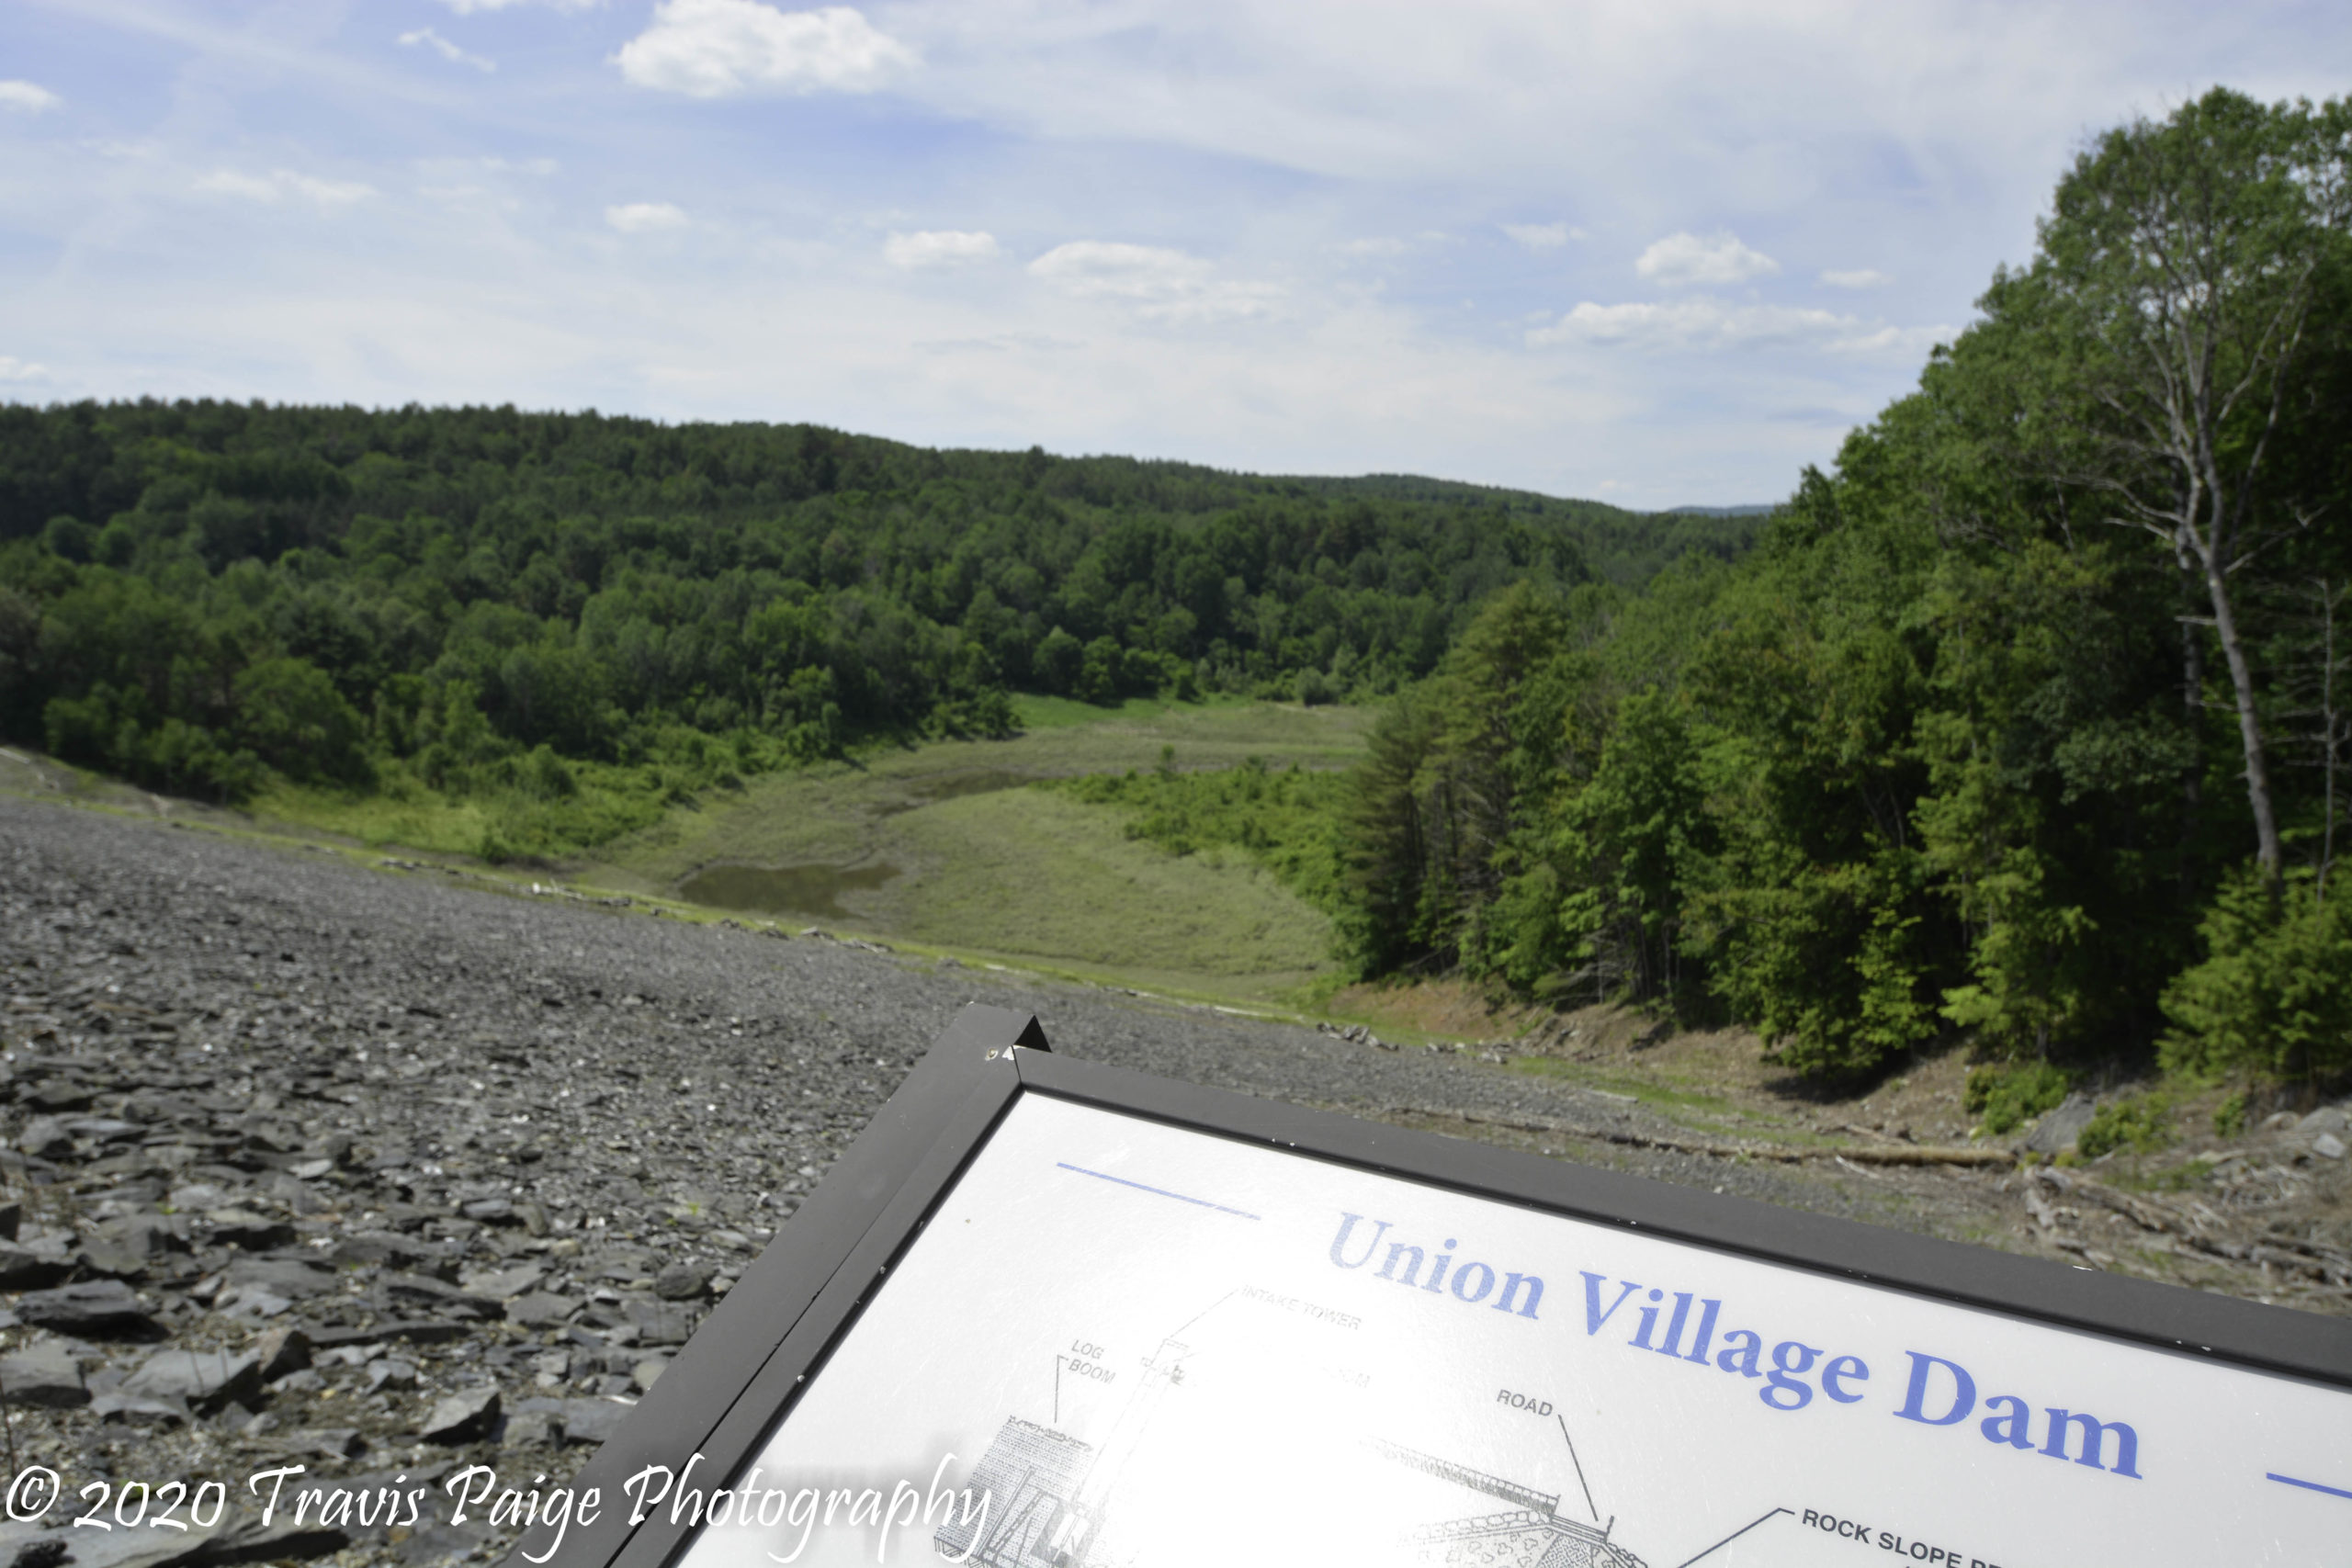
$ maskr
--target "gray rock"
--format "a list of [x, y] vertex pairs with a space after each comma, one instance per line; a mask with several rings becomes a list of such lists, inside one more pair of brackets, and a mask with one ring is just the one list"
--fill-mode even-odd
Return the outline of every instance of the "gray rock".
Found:
[[[61, 1542], [72, 1554], [54, 1560], [65, 1568], [178, 1568], [198, 1561], [194, 1553], [209, 1543], [222, 1527], [193, 1527], [186, 1532], [152, 1529], [99, 1531], [88, 1529], [69, 1529], [60, 1531]], [[21, 1555], [17, 1561], [19, 1568], [32, 1568]]]
[[62, 1529], [43, 1529], [40, 1523], [0, 1519], [0, 1562], [11, 1568], [55, 1568], [65, 1561], [70, 1542]]
[[386, 1276], [377, 1284], [376, 1296], [387, 1310], [397, 1312], [424, 1311], [452, 1318], [497, 1319], [503, 1315], [503, 1308], [497, 1301], [484, 1299], [427, 1276], [397, 1273]]
[[271, 1382], [310, 1366], [311, 1359], [311, 1346], [308, 1336], [300, 1328], [288, 1327], [270, 1330], [254, 1341], [252, 1350], [260, 1364], [260, 1375], [265, 1382]]
[[304, 1258], [272, 1257], [268, 1258], [241, 1258], [232, 1262], [226, 1272], [227, 1283], [247, 1292], [254, 1288], [294, 1302], [342, 1291], [344, 1278], [333, 1268]]
[[279, 1510], [266, 1526], [257, 1508], [243, 1513], [233, 1509], [211, 1539], [177, 1562], [187, 1568], [226, 1568], [230, 1564], [298, 1562], [324, 1557], [343, 1551], [354, 1542], [349, 1531], [320, 1524], [314, 1515], [304, 1523], [288, 1511]]
[[501, 1406], [499, 1390], [488, 1386], [452, 1393], [436, 1402], [418, 1433], [424, 1441], [451, 1444], [471, 1441], [488, 1436], [498, 1421]]
[[51, 1290], [29, 1292], [21, 1297], [16, 1309], [23, 1321], [63, 1334], [99, 1338], [154, 1337], [159, 1332], [148, 1310], [127, 1286], [115, 1280], [74, 1283]]
[[87, 1138], [105, 1143], [118, 1143], [137, 1138], [141, 1130], [135, 1124], [114, 1118], [97, 1117], [82, 1117], [69, 1120], [65, 1122], [66, 1130], [77, 1138]]
[[2096, 1101], [2087, 1094], [2076, 1093], [2069, 1096], [2060, 1106], [2044, 1115], [2035, 1125], [2023, 1145], [2027, 1149], [2053, 1156], [2074, 1146], [2080, 1134], [2092, 1119], [2096, 1111]]
[[558, 1416], [545, 1411], [518, 1412], [508, 1417], [500, 1438], [505, 1448], [555, 1448], [563, 1441], [563, 1427]]
[[186, 1244], [168, 1217], [151, 1213], [135, 1213], [107, 1219], [96, 1225], [95, 1234], [116, 1243], [140, 1258], [152, 1258], [166, 1252], [186, 1251]]
[[2329, 1160], [2343, 1160], [2346, 1154], [2346, 1145], [2335, 1133], [2322, 1131], [2312, 1141], [2312, 1152]]
[[113, 1239], [94, 1236], [77, 1252], [77, 1259], [85, 1273], [128, 1280], [143, 1280], [147, 1270], [147, 1259], [144, 1252], [134, 1252]]
[[337, 1262], [379, 1266], [399, 1270], [412, 1270], [439, 1265], [446, 1256], [443, 1248], [431, 1242], [389, 1231], [361, 1231], [341, 1237], [332, 1254]]
[[544, 1292], [534, 1292], [507, 1303], [505, 1309], [508, 1321], [527, 1328], [539, 1328], [559, 1325], [568, 1321], [579, 1303], [564, 1296]]
[[700, 1298], [708, 1287], [709, 1271], [702, 1267], [682, 1263], [674, 1263], [663, 1268], [655, 1278], [654, 1289], [657, 1295], [669, 1301], [687, 1301]]
[[629, 1318], [638, 1330], [639, 1342], [650, 1346], [673, 1346], [685, 1344], [693, 1327], [687, 1313], [680, 1307], [665, 1303], [639, 1301], [627, 1303]]
[[43, 1340], [12, 1356], [0, 1359], [0, 1389], [4, 1389], [6, 1404], [56, 1409], [77, 1407], [88, 1404], [91, 1395], [85, 1383], [79, 1361], [57, 1340]]
[[631, 1403], [598, 1399], [528, 1399], [518, 1404], [517, 1412], [550, 1414], [560, 1426], [562, 1441], [568, 1445], [599, 1445], [605, 1441], [635, 1407]]
[[263, 1382], [260, 1358], [251, 1353], [233, 1356], [220, 1350], [165, 1349], [154, 1353], [127, 1378], [121, 1387], [125, 1395], [181, 1401], [200, 1414], [212, 1415], [230, 1403], [250, 1404], [258, 1396]]
[[110, 1424], [168, 1427], [187, 1425], [190, 1413], [186, 1405], [175, 1400], [118, 1393], [97, 1394], [87, 1407], [89, 1413]]
[[497, 1271], [469, 1273], [461, 1278], [460, 1284], [464, 1290], [483, 1298], [502, 1302], [526, 1294], [545, 1279], [548, 1270], [537, 1264], [525, 1264]]
[[312, 1334], [313, 1345], [324, 1348], [380, 1343], [389, 1340], [399, 1340], [413, 1344], [435, 1344], [465, 1339], [477, 1330], [472, 1324], [451, 1320], [396, 1320], [378, 1323], [367, 1328], [323, 1330]]
[[293, 1303], [257, 1285], [241, 1287], [226, 1292], [216, 1301], [216, 1308], [232, 1316], [255, 1322], [266, 1321], [282, 1314], [291, 1309]]
[[23, 1152], [37, 1158], [56, 1160], [70, 1156], [74, 1148], [73, 1137], [61, 1122], [48, 1118], [35, 1118], [17, 1138], [17, 1146]]
[[213, 1211], [205, 1216], [212, 1238], [215, 1242], [254, 1251], [284, 1246], [294, 1239], [297, 1234], [292, 1224], [244, 1210], [232, 1208]]
[[647, 1358], [635, 1363], [630, 1373], [630, 1382], [639, 1391], [650, 1393], [670, 1364], [670, 1358]]
[[311, 1454], [323, 1458], [340, 1460], [355, 1458], [364, 1452], [368, 1445], [357, 1428], [343, 1427], [299, 1429], [287, 1434], [287, 1443], [299, 1452]]
[[2326, 1106], [2314, 1111], [2302, 1117], [2297, 1125], [2297, 1130], [2308, 1136], [2324, 1134], [2344, 1134], [2352, 1125], [2352, 1119], [2341, 1106]]
[[11, 1243], [0, 1243], [0, 1290], [12, 1291], [35, 1290], [52, 1285], [64, 1279], [71, 1271], [71, 1258], [54, 1253], [36, 1250]]
[[414, 1364], [400, 1358], [385, 1357], [369, 1363], [367, 1373], [368, 1393], [374, 1393], [386, 1388], [404, 1391], [417, 1386], [418, 1370]]

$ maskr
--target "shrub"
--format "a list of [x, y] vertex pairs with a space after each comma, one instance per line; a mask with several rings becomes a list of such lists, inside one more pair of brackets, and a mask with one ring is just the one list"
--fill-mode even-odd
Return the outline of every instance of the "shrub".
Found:
[[2113, 1100], [2100, 1106], [2077, 1137], [2076, 1147], [2082, 1158], [2094, 1159], [2120, 1148], [2146, 1154], [2163, 1146], [2171, 1140], [2172, 1108], [2167, 1099], [2154, 1093]]
[[521, 783], [527, 794], [539, 800], [559, 800], [572, 797], [580, 792], [578, 783], [571, 768], [547, 745], [541, 744], [529, 754], [523, 770]]
[[2178, 976], [2163, 994], [2163, 1008], [2175, 1025], [2161, 1045], [2165, 1068], [2202, 1078], [2246, 1071], [2281, 1079], [2324, 1080], [2352, 1070], [2352, 919], [2341, 901], [2326, 903], [2309, 876], [2291, 878], [2277, 901], [2250, 872], [2226, 886], [2200, 926], [2207, 959]]
[[2244, 1131], [2249, 1116], [2249, 1095], [2241, 1089], [2230, 1095], [2215, 1110], [2212, 1120], [2215, 1135], [2233, 1138]]
[[1963, 1108], [1979, 1121], [1984, 1132], [1999, 1136], [2056, 1107], [2065, 1098], [2070, 1085], [2066, 1074], [2045, 1061], [2022, 1064], [1987, 1064], [1971, 1071], [1963, 1090]]

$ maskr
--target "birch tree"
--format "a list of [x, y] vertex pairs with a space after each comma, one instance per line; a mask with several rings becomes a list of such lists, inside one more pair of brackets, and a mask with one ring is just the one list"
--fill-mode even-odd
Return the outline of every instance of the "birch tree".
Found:
[[2317, 329], [2312, 311], [2322, 271], [2339, 254], [2346, 227], [2346, 170], [2352, 119], [2346, 102], [2267, 106], [2219, 87], [2161, 121], [2140, 120], [2100, 136], [2062, 181], [2030, 269], [1998, 277], [1984, 303], [1990, 314], [2025, 312], [2041, 318], [2055, 397], [2041, 440], [2052, 477], [2105, 500], [2107, 520], [2151, 535], [2195, 584], [2230, 683], [2262, 879], [2276, 889], [2282, 858], [2260, 689], [2245, 624], [2238, 576], [2282, 536], [2312, 525], [2318, 510], [2276, 479], [2283, 429], [2292, 422]]

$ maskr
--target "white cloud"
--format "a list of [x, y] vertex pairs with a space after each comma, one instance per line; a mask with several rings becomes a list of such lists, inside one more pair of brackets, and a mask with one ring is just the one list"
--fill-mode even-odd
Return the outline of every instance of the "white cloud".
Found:
[[363, 183], [327, 181], [280, 168], [265, 176], [224, 169], [200, 178], [194, 186], [199, 193], [227, 196], [265, 204], [275, 204], [288, 197], [310, 202], [324, 212], [346, 208], [376, 194], [373, 187]]
[[1352, 256], [1380, 256], [1400, 254], [1408, 249], [1408, 243], [1396, 237], [1366, 237], [1345, 242], [1338, 247], [1341, 254]]
[[1505, 233], [1522, 246], [1535, 250], [1555, 249], [1566, 245], [1571, 237], [1572, 230], [1565, 221], [1545, 224], [1506, 224], [1502, 226]]
[[1823, 346], [1826, 352], [1849, 355], [1893, 355], [1906, 362], [1915, 361], [1938, 344], [1950, 344], [1959, 335], [1960, 328], [1946, 324], [1914, 328], [1882, 327], [1874, 331], [1856, 333], [1829, 341]]
[[400, 35], [398, 41], [404, 46], [424, 45], [432, 49], [448, 62], [466, 65], [485, 73], [495, 72], [496, 66], [493, 62], [484, 57], [469, 52], [429, 28], [424, 28]]
[[1700, 352], [1758, 348], [1851, 356], [1893, 355], [1904, 362], [1915, 361], [1935, 344], [1951, 342], [1959, 330], [1951, 326], [1902, 327], [1869, 322], [1857, 317], [1818, 309], [1768, 305], [1736, 305], [1705, 296], [1666, 302], [1631, 302], [1606, 306], [1588, 301], [1529, 331], [1526, 341], [1534, 347], [1568, 344]]
[[964, 265], [993, 259], [1002, 253], [993, 235], [983, 231], [930, 231], [890, 234], [884, 246], [885, 259], [895, 266], [910, 269]]
[[0, 107], [24, 113], [37, 113], [58, 107], [64, 102], [59, 95], [32, 82], [19, 79], [0, 80]]
[[1714, 299], [1698, 298], [1665, 303], [1636, 302], [1605, 306], [1588, 301], [1577, 304], [1551, 325], [1532, 330], [1527, 340], [1535, 345], [1577, 342], [1660, 349], [1715, 349], [1811, 343], [1824, 347], [1852, 339], [1864, 329], [1857, 319], [1821, 310], [1776, 306], [1731, 306]]
[[1132, 305], [1145, 318], [1173, 322], [1196, 322], [1269, 315], [1281, 291], [1272, 284], [1216, 278], [1210, 263], [1175, 250], [1116, 243], [1085, 241], [1059, 245], [1028, 264], [1031, 275], [1073, 299], [1107, 300]]
[[873, 91], [917, 62], [910, 50], [870, 25], [859, 11], [843, 6], [788, 13], [754, 0], [661, 0], [649, 28], [627, 43], [614, 57], [629, 84], [708, 99], [752, 92]]
[[1636, 272], [1642, 276], [1668, 286], [1732, 284], [1780, 271], [1778, 262], [1750, 248], [1726, 231], [1703, 237], [1682, 231], [1662, 238], [1649, 246], [1636, 261]]
[[681, 209], [670, 203], [641, 202], [606, 207], [604, 217], [610, 227], [624, 233], [639, 233], [679, 229], [688, 226], [689, 219]]
[[451, 10], [461, 16], [482, 12], [493, 12], [526, 4], [539, 4], [553, 9], [565, 12], [584, 11], [597, 7], [603, 0], [440, 0]]
[[48, 378], [49, 373], [44, 366], [18, 360], [11, 356], [0, 355], [0, 382], [26, 382]]
[[1819, 276], [1819, 281], [1826, 286], [1849, 290], [1862, 290], [1883, 287], [1894, 281], [1885, 274], [1873, 269], [1824, 271]]

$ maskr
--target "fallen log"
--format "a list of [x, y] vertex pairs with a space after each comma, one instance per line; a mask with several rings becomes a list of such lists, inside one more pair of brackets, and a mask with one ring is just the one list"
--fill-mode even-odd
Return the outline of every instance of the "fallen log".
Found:
[[1389, 1107], [1389, 1114], [1421, 1116], [1606, 1143], [1621, 1145], [1734, 1159], [1759, 1159], [1783, 1163], [1841, 1159], [1859, 1165], [1930, 1167], [2007, 1168], [2016, 1163], [2013, 1156], [2002, 1150], [1904, 1145], [1803, 1147], [1775, 1145], [1733, 1145], [1670, 1137], [1628, 1130], [1581, 1126], [1546, 1118], [1500, 1116], [1484, 1112], [1411, 1106]]

